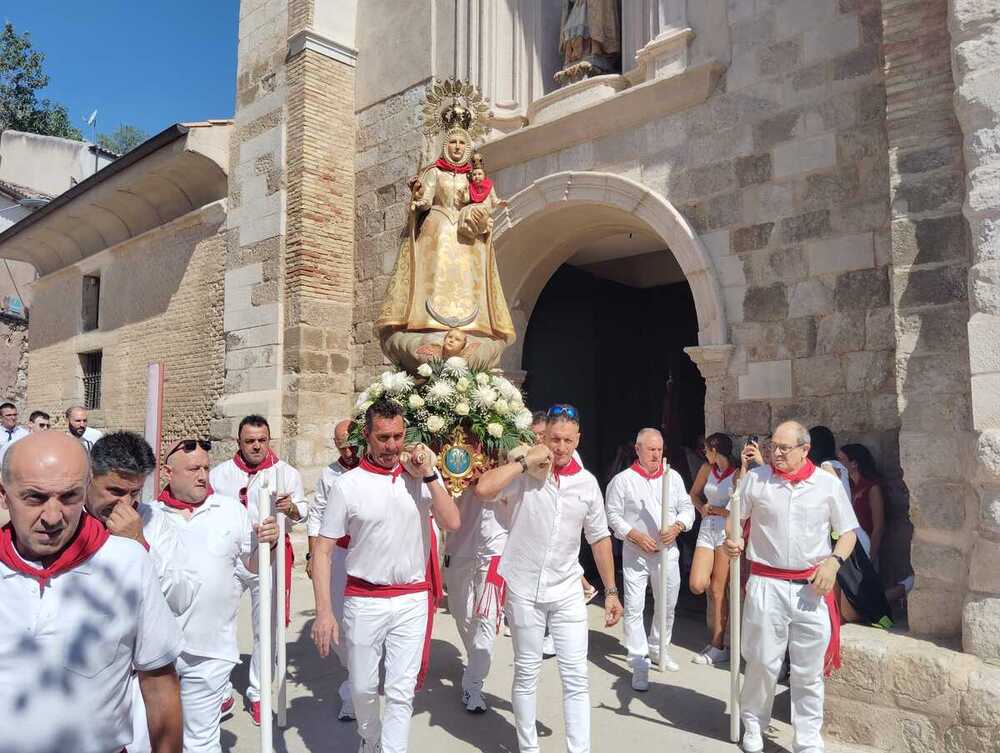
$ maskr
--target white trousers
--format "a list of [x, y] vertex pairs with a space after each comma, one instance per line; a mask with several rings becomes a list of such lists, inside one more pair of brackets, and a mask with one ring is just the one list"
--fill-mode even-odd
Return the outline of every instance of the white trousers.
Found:
[[[332, 556], [331, 593], [331, 604], [333, 613], [339, 624], [343, 625], [344, 603], [344, 593], [347, 575], [346, 570], [346, 558], [347, 550], [335, 545]], [[342, 640], [334, 646], [334, 651], [341, 665], [345, 670], [349, 671], [346, 648], [346, 641]], [[351, 696], [349, 677], [341, 683], [338, 692], [341, 702], [346, 702]]]
[[221, 753], [220, 732], [221, 707], [228, 685], [228, 678], [234, 666], [234, 662], [182, 653], [175, 665], [180, 679], [183, 720], [183, 753]]
[[535, 753], [539, 750], [536, 725], [536, 696], [539, 672], [542, 664], [542, 646], [547, 624], [555, 646], [557, 664], [562, 684], [567, 753], [590, 753], [590, 706], [587, 658], [588, 646], [588, 627], [586, 606], [581, 589], [577, 588], [571, 595], [557, 602], [541, 603], [519, 598], [509, 591], [507, 596], [506, 613], [511, 632], [514, 652], [514, 670], [512, 701], [520, 753]]
[[132, 741], [127, 746], [128, 753], [151, 753], [151, 742], [149, 737], [147, 717], [137, 674], [133, 674], [131, 679], [132, 699], [131, 713], [133, 733]]
[[821, 736], [824, 695], [823, 665], [830, 634], [830, 619], [825, 601], [817, 595], [810, 585], [802, 585], [767, 577], [751, 576], [748, 582], [742, 624], [742, 652], [746, 665], [741, 701], [743, 725], [747, 731], [759, 733], [767, 728], [770, 720], [777, 678], [787, 649], [790, 659], [791, 718], [794, 734], [793, 753], [823, 753], [824, 745]]
[[490, 558], [459, 558], [451, 557], [445, 571], [445, 580], [447, 585], [449, 610], [454, 618], [466, 651], [467, 663], [462, 680], [463, 691], [482, 690], [485, 679], [490, 669], [493, 650], [497, 632], [495, 616], [477, 616], [476, 607], [486, 587], [485, 583], [490, 564]]
[[[344, 600], [343, 638], [346, 643], [351, 687], [358, 732], [370, 750], [380, 741], [383, 753], [406, 753], [415, 687], [421, 662], [423, 645], [427, 624], [428, 598], [426, 592], [386, 598], [349, 597]], [[379, 665], [384, 655], [385, 665], [384, 694], [386, 707], [379, 713]]]
[[[624, 604], [623, 643], [633, 667], [644, 660], [651, 648], [658, 650], [660, 638], [659, 631], [660, 609], [666, 609], [666, 625], [665, 646], [670, 646], [676, 606], [680, 586], [679, 561], [679, 548], [673, 547], [669, 550], [666, 577], [666, 602], [662, 603], [662, 587], [660, 554], [645, 556], [627, 544], [623, 549]], [[644, 614], [647, 583], [651, 584], [654, 597], [654, 613], [648, 639], [644, 627]]]

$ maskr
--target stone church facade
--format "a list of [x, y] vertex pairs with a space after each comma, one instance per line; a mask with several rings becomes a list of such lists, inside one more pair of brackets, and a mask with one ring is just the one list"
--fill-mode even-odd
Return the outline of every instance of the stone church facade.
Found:
[[[142, 429], [141, 387], [126, 377], [161, 353], [167, 362], [167, 434], [209, 434], [228, 452], [240, 417], [252, 411], [268, 415], [286, 457], [314, 478], [332, 455], [332, 424], [350, 412], [356, 394], [385, 364], [372, 326], [407, 224], [409, 176], [434, 157], [422, 143], [420, 106], [429, 80], [455, 76], [475, 82], [492, 102], [494, 132], [481, 150], [507, 208], [497, 213], [494, 233], [501, 275], [519, 337], [501, 365], [532, 389], [523, 349], [536, 305], [553, 274], [567, 263], [621, 280], [685, 282], [694, 303], [697, 336], [684, 350], [705, 379], [705, 430], [764, 434], [788, 417], [832, 427], [840, 440], [866, 443], [888, 476], [896, 548], [903, 559], [909, 546], [916, 585], [909, 598], [909, 635], [849, 627], [844, 669], [828, 687], [828, 730], [843, 740], [887, 751], [992, 751], [1000, 723], [1000, 570], [1000, 76], [1000, 10], [989, 0], [628, 0], [621, 4], [623, 71], [557, 88], [559, 0], [242, 0], [240, 14], [237, 96], [234, 120], [201, 125], [207, 136], [170, 156], [155, 150], [109, 179], [147, 187], [192, 159], [201, 172], [187, 174], [189, 203], [149, 220], [139, 233], [89, 235], [65, 224], [104, 210], [84, 205], [100, 180], [23, 228], [0, 233], [0, 255], [30, 260], [52, 246], [36, 292], [27, 400], [75, 401], [80, 388], [74, 359], [81, 348], [118, 348], [119, 386], [102, 407], [104, 423]], [[98, 332], [79, 332], [77, 280], [104, 263], [146, 268], [170, 248], [185, 269], [172, 276], [173, 295], [140, 316], [146, 299], [105, 301], [110, 316]], [[81, 235], [71, 247], [52, 242], [60, 233]], [[179, 296], [194, 288], [200, 294], [185, 306]], [[171, 358], [182, 364], [171, 385]], [[620, 251], [641, 239], [637, 254]]]

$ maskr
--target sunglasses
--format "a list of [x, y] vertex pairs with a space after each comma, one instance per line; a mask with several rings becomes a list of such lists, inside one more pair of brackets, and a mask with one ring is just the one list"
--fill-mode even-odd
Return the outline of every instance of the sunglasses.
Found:
[[212, 445], [211, 441], [196, 439], [185, 439], [179, 441], [167, 455], [164, 459], [165, 461], [178, 451], [182, 450], [186, 453], [192, 452], [199, 447], [207, 452], [211, 451]]
[[555, 418], [559, 417], [566, 418], [572, 421], [579, 423], [579, 412], [574, 406], [567, 404], [558, 404], [549, 408], [547, 412], [547, 418]]

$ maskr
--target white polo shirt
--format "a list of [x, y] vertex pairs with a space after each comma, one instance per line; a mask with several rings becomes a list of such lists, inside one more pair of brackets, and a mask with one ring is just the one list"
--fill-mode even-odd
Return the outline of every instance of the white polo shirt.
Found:
[[801, 571], [818, 565], [832, 554], [831, 531], [841, 535], [859, 526], [850, 501], [841, 482], [837, 477], [818, 468], [808, 478], [793, 485], [774, 474], [769, 464], [750, 471], [741, 491], [742, 517], [752, 519], [747, 554], [748, 559], [774, 568]]
[[492, 505], [484, 505], [480, 496], [475, 491], [473, 487], [465, 491], [457, 500], [461, 518], [460, 529], [448, 533], [446, 540], [446, 554], [457, 559], [489, 558], [502, 554], [507, 540], [508, 532], [497, 519], [496, 512]]
[[414, 479], [404, 472], [396, 477], [374, 473], [359, 467], [342, 475], [332, 489], [319, 532], [323, 537], [336, 539], [346, 535], [352, 536], [345, 562], [347, 575], [378, 585], [404, 585], [425, 581], [430, 542], [430, 524], [431, 492], [421, 479]]
[[309, 504], [307, 518], [307, 536], [312, 537], [319, 536], [324, 513], [333, 487], [337, 480], [350, 469], [344, 466], [339, 459], [325, 468], [317, 482], [316, 489], [313, 501]]
[[499, 569], [511, 592], [524, 599], [543, 603], [557, 601], [580, 589], [580, 577], [584, 574], [579, 559], [581, 530], [589, 543], [593, 544], [610, 535], [603, 499], [597, 481], [591, 473], [582, 468], [576, 474], [561, 476], [559, 486], [551, 474], [544, 482], [523, 473], [500, 492], [495, 503], [500, 520], [506, 524], [509, 532]]
[[200, 586], [197, 574], [189, 569], [186, 551], [180, 541], [176, 528], [167, 515], [159, 508], [142, 501], [136, 508], [143, 522], [143, 535], [150, 547], [149, 552], [164, 596], [171, 610], [175, 615], [179, 615], [189, 607]]
[[[301, 474], [294, 468], [281, 459], [272, 467], [251, 475], [240, 469], [231, 458], [211, 469], [209, 481], [215, 493], [240, 501], [240, 489], [247, 489], [248, 508], [253, 522], [258, 524], [262, 518], [255, 502], [255, 496], [250, 491], [267, 473], [272, 480], [272, 488], [284, 494], [291, 494], [292, 500], [298, 509], [301, 520], [307, 516], [307, 504]], [[294, 522], [289, 519], [287, 522], [290, 527]]]
[[186, 567], [194, 573], [199, 585], [198, 591], [186, 609], [176, 617], [184, 632], [184, 652], [192, 655], [235, 662], [239, 660], [236, 630], [236, 621], [241, 595], [234, 585], [234, 573], [238, 561], [250, 557], [256, 544], [249, 512], [237, 500], [213, 493], [187, 519], [182, 511], [170, 508], [158, 501], [153, 502], [176, 528], [181, 546], [176, 551], [178, 556], [184, 556]]
[[0, 749], [5, 753], [46, 753], [62, 751], [77, 753], [116, 753], [132, 740], [131, 699], [131, 670], [150, 671], [171, 664], [182, 651], [182, 634], [162, 595], [152, 561], [136, 541], [112, 536], [91, 558], [71, 570], [53, 577], [42, 591], [37, 580], [0, 564], [0, 720]]
[[[648, 555], [625, 538], [633, 528], [657, 541], [660, 537], [663, 487], [662, 474], [656, 478], [647, 478], [630, 466], [617, 474], [608, 485], [606, 498], [607, 516], [611, 528], [617, 537], [625, 541], [625, 546], [647, 556], [653, 557], [659, 554]], [[680, 474], [670, 468], [668, 478], [668, 493], [667, 526], [680, 523], [685, 531], [691, 529], [694, 523], [695, 511]], [[675, 542], [667, 548], [677, 548]]]

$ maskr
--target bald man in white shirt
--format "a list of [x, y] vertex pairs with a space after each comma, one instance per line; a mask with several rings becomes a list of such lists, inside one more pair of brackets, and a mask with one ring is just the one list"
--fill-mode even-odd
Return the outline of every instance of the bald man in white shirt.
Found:
[[[747, 585], [742, 625], [742, 653], [747, 663], [740, 705], [744, 731], [742, 746], [745, 753], [757, 753], [764, 748], [762, 734], [770, 722], [775, 687], [786, 650], [790, 658], [790, 683], [794, 753], [824, 753], [821, 733], [824, 697], [824, 676], [839, 666], [839, 615], [832, 591], [840, 565], [850, 556], [856, 542], [854, 530], [858, 525], [851, 503], [838, 477], [817, 469], [808, 459], [810, 435], [798, 422], [785, 422], [776, 429], [770, 444], [772, 463], [766, 466], [757, 447], [750, 442], [742, 454], [742, 469], [738, 489], [742, 502], [742, 517], [752, 519], [746, 551], [751, 573]], [[731, 558], [739, 557], [745, 542], [728, 538], [723, 546]], [[831, 533], [840, 536], [831, 551]], [[760, 465], [748, 471], [751, 461]]]

